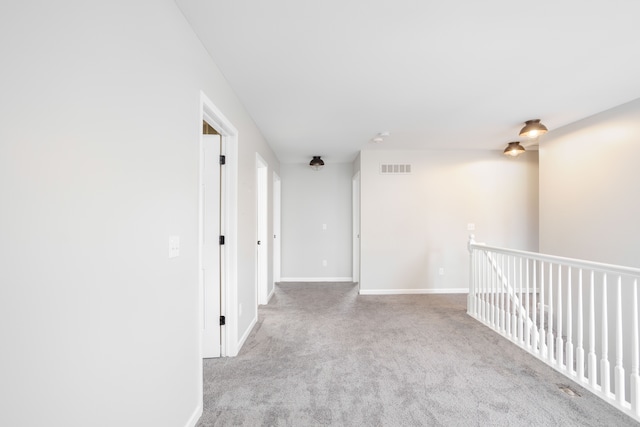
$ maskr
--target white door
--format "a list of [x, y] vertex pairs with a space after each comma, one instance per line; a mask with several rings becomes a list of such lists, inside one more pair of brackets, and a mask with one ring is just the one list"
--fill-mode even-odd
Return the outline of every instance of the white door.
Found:
[[274, 171], [273, 176], [273, 231], [274, 235], [273, 248], [273, 279], [274, 283], [280, 281], [281, 271], [281, 235], [280, 237], [281, 229], [281, 181], [279, 176]]
[[257, 207], [256, 228], [257, 232], [256, 237], [257, 244], [256, 255], [257, 259], [256, 268], [256, 286], [257, 290], [258, 304], [268, 304], [268, 270], [267, 261], [268, 257], [267, 222], [268, 213], [267, 209], [268, 203], [267, 193], [268, 183], [268, 167], [266, 162], [256, 152], [256, 176], [257, 180], [256, 185]]
[[360, 171], [353, 177], [352, 186], [352, 207], [353, 219], [352, 224], [353, 244], [352, 242], [353, 251], [352, 274], [354, 282], [360, 282]]
[[201, 227], [201, 241], [203, 301], [203, 358], [220, 357], [221, 349], [220, 305], [220, 193], [220, 162], [221, 142], [220, 135], [203, 135], [201, 155], [202, 166], [201, 199], [202, 220]]

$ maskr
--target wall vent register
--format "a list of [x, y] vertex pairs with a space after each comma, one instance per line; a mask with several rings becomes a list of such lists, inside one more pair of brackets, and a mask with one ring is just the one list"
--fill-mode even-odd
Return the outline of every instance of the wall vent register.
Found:
[[380, 164], [380, 174], [411, 174], [412, 170], [412, 164]]

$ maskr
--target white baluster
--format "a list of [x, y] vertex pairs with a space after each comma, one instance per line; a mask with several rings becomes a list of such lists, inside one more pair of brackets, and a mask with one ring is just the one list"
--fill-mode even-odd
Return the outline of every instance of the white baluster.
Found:
[[622, 304], [621, 285], [622, 279], [620, 275], [618, 277], [616, 295], [616, 363], [614, 372], [616, 401], [620, 404], [625, 401], [625, 381], [623, 363], [623, 343], [622, 320]]
[[600, 365], [601, 373], [601, 390], [604, 395], [608, 397], [610, 390], [610, 364], [608, 358], [608, 315], [607, 292], [607, 274], [604, 272], [603, 277], [602, 306], [602, 318], [601, 325], [602, 335], [601, 340], [602, 348], [601, 367]]
[[556, 358], [556, 362], [559, 368], [563, 368], [564, 350], [564, 344], [562, 336], [563, 332], [563, 321], [562, 298], [562, 282], [561, 278], [562, 272], [562, 266], [558, 264], [558, 280], [557, 289], [558, 287], [557, 296], [557, 321], [556, 344], [556, 350], [557, 354]]
[[588, 365], [588, 376], [589, 384], [594, 391], [597, 385], [597, 361], [595, 351], [595, 293], [594, 289], [595, 285], [594, 281], [594, 271], [591, 269], [590, 280], [589, 311], [589, 342]]
[[578, 319], [577, 329], [578, 339], [576, 353], [576, 371], [579, 382], [583, 382], [585, 380], [584, 373], [584, 342], [583, 344], [584, 332], [583, 327], [584, 327], [583, 304], [583, 282], [582, 269], [579, 269], [578, 286]]
[[481, 259], [482, 252], [476, 249], [474, 252], [475, 256], [475, 264], [476, 262], [475, 269], [476, 274], [475, 287], [475, 296], [473, 304], [474, 313], [479, 320], [480, 316], [480, 299], [482, 295], [480, 293], [480, 264], [482, 261], [482, 257]]
[[632, 308], [633, 312], [632, 333], [632, 353], [631, 370], [630, 383], [631, 405], [633, 413], [637, 416], [640, 415], [640, 374], [639, 370], [640, 360], [640, 342], [638, 322], [638, 281], [636, 277], [633, 284], [633, 295]]
[[553, 264], [549, 263], [549, 293], [548, 314], [547, 331], [548, 347], [547, 352], [548, 356], [548, 360], [553, 364], [555, 355], [554, 348], [554, 334], [553, 329], [554, 325], [553, 320], [553, 279]]
[[488, 306], [487, 297], [487, 289], [486, 276], [486, 272], [490, 265], [488, 258], [488, 251], [484, 263], [482, 263], [481, 279], [483, 292], [482, 305], [482, 320], [486, 323], [487, 315], [487, 304]]
[[515, 255], [512, 259], [512, 265], [510, 283], [513, 285], [510, 287], [511, 293], [511, 308], [512, 318], [511, 325], [512, 335], [512, 339], [517, 342], [518, 339], [517, 330], [516, 301], [516, 287], [517, 283], [516, 276], [517, 278], [516, 267]]
[[480, 273], [482, 280], [483, 285], [482, 290], [482, 298], [479, 305], [479, 310], [481, 310], [483, 317], [482, 316], [483, 321], [487, 322], [488, 289], [487, 276], [492, 268], [491, 259], [491, 253], [487, 250], [483, 251], [484, 255], [482, 266], [482, 269]]
[[482, 261], [482, 257], [483, 251], [479, 250], [476, 250], [476, 279], [475, 283], [476, 287], [476, 306], [475, 310], [476, 318], [480, 319], [481, 311], [481, 290], [479, 280], [480, 270], [480, 266]]
[[576, 349], [576, 374], [578, 377], [578, 381], [580, 382], [584, 381], [584, 313], [582, 307], [582, 268], [578, 272], [578, 346]]
[[524, 335], [525, 344], [528, 350], [531, 351], [531, 325], [529, 324], [531, 316], [530, 315], [530, 273], [529, 266], [530, 262], [527, 258], [525, 261], [526, 294], [525, 313], [525, 337]]
[[522, 257], [519, 257], [519, 269], [518, 292], [519, 297], [518, 312], [518, 336], [520, 345], [524, 346], [523, 319], [523, 301], [522, 294], [523, 278], [523, 274]]
[[501, 311], [500, 315], [501, 331], [502, 335], [506, 334], [505, 311], [505, 300], [504, 277], [505, 272], [504, 267], [504, 255], [502, 254], [500, 258], [501, 264], [501, 275], [499, 285], [500, 283], [500, 297]]
[[488, 257], [486, 270], [484, 279], [486, 284], [486, 297], [487, 317], [486, 321], [489, 326], [492, 326], [492, 312], [493, 310], [491, 296], [492, 298], [492, 285], [491, 278], [493, 271], [493, 267], [490, 256]]
[[509, 289], [510, 275], [510, 265], [509, 256], [505, 255], [506, 259], [506, 269], [503, 270], [504, 276], [503, 286], [507, 286], [504, 290], [506, 294], [505, 297], [505, 328], [506, 334], [509, 338], [511, 335], [511, 327], [510, 304], [510, 293]]
[[537, 261], [532, 260], [532, 271], [533, 275], [532, 280], [533, 284], [532, 297], [533, 298], [532, 305], [532, 343], [531, 345], [534, 352], [541, 355], [540, 351], [538, 338], [539, 334], [537, 327]]
[[477, 266], [476, 251], [474, 248], [471, 253], [471, 268], [470, 273], [471, 277], [470, 286], [470, 293], [473, 292], [472, 303], [473, 303], [472, 314], [477, 318], [476, 314], [477, 288], [476, 284], [477, 276]]
[[487, 293], [486, 272], [489, 267], [490, 269], [489, 255], [488, 251], [485, 258], [485, 262], [482, 265], [482, 269], [481, 276], [483, 293], [482, 304], [482, 313], [483, 317], [482, 318], [484, 322], [486, 322], [487, 316], [487, 304], [488, 306], [487, 297]]
[[539, 318], [540, 322], [539, 332], [540, 354], [543, 358], [547, 358], [546, 336], [545, 331], [545, 318], [544, 314], [545, 298], [544, 269], [544, 262], [541, 261], [540, 264], [540, 303], [540, 314]]
[[499, 296], [499, 276], [497, 270], [497, 263], [495, 268], [493, 270], [492, 280], [493, 298], [493, 302], [494, 308], [492, 313], [494, 320], [494, 330], [499, 331], [500, 329], [500, 319]]
[[[469, 252], [470, 250], [469, 257], [469, 290], [467, 298], [467, 314], [472, 316], [473, 296], [473, 278], [474, 280], [473, 271], [473, 250], [469, 247]], [[469, 240], [469, 245], [471, 242], [471, 237]]]
[[569, 374], [574, 374], [574, 349], [572, 341], [572, 327], [573, 329], [572, 320], [572, 301], [573, 303], [572, 294], [572, 267], [568, 267], [567, 286], [567, 331], [566, 354], [566, 362], [565, 364], [568, 370]]

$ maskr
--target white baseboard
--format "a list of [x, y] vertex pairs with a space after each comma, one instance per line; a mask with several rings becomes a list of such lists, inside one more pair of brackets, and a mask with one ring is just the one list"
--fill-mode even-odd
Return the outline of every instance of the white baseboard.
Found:
[[275, 292], [275, 281], [273, 284], [273, 287], [270, 293], [268, 294], [267, 299], [267, 304], [269, 303], [271, 299]]
[[360, 289], [360, 295], [393, 295], [416, 294], [464, 294], [468, 293], [468, 288], [442, 288], [438, 289]]
[[353, 282], [353, 277], [282, 277], [279, 282]]
[[237, 355], [247, 339], [253, 328], [256, 325], [257, 321], [257, 313], [256, 315], [252, 320], [249, 326], [241, 338], [238, 342], [236, 348], [236, 355]]
[[[188, 421], [186, 422], [185, 427], [195, 427], [197, 423], [201, 417], [203, 413], [203, 407], [202, 403], [199, 403], [192, 414]], [[202, 393], [202, 390], [199, 392]]]

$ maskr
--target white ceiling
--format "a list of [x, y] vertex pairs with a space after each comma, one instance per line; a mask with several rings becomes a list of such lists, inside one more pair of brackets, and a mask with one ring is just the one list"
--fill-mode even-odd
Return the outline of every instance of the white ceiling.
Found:
[[435, 149], [481, 149], [502, 150], [508, 142], [516, 140], [525, 120], [540, 118], [550, 130], [640, 97], [640, 2], [633, 0], [546, 0], [532, 1], [504, 0], [430, 0], [331, 0], [315, 1], [293, 0], [175, 0], [282, 163], [308, 162], [312, 155], [322, 155], [327, 162], [352, 161], [359, 150], [374, 147], [370, 140], [383, 130], [392, 134], [374, 148]]

